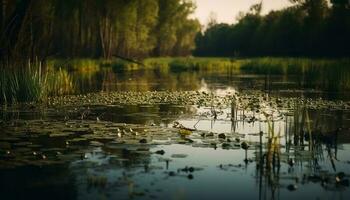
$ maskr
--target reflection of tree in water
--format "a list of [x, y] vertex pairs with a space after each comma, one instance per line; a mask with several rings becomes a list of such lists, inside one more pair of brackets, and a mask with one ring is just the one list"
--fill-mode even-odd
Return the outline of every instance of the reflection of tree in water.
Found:
[[[230, 79], [224, 78], [225, 79], [214, 77], [214, 75], [217, 75], [216, 70], [210, 71], [207, 70], [203, 71], [185, 71], [173, 72], [168, 70], [164, 71], [161, 67], [157, 68], [151, 69], [121, 70], [116, 71], [109, 68], [102, 68], [98, 71], [88, 74], [84, 74], [77, 72], [73, 74], [73, 77], [77, 86], [77, 90], [81, 93], [103, 91], [107, 92], [114, 91], [161, 91], [165, 90], [172, 91], [180, 91], [199, 90], [201, 85], [202, 78], [214, 83], [230, 84]], [[233, 74], [225, 71], [224, 77]]]
[[76, 186], [75, 188], [76, 181], [76, 177], [71, 172], [68, 166], [66, 164], [60, 165], [45, 167], [44, 168], [38, 167], [24, 167], [12, 169], [0, 170], [0, 187], [1, 199], [54, 199], [64, 199], [71, 200], [76, 199], [77, 195]]
[[138, 124], [149, 124], [147, 125], [156, 124], [163, 124], [168, 125], [177, 119], [182, 115], [192, 115], [196, 113], [196, 109], [191, 106], [180, 106], [168, 104], [157, 104], [153, 105], [129, 105], [117, 106], [113, 107], [107, 106], [91, 107], [89, 118], [94, 119], [99, 116], [100, 119], [115, 122], [129, 123]]
[[[76, 175], [79, 180], [78, 184], [75, 185], [81, 196], [79, 197], [84, 198], [84, 195], [91, 195], [95, 198], [103, 194], [111, 194], [111, 196], [117, 196], [121, 198], [123, 196], [130, 197], [138, 194], [139, 188], [135, 188], [141, 175], [148, 177], [153, 174], [150, 146], [148, 145], [137, 144], [129, 145], [116, 144], [115, 146], [111, 145], [107, 145], [100, 149], [96, 149], [93, 152], [86, 154], [86, 159], [72, 164], [71, 166], [72, 172]], [[101, 163], [97, 165], [96, 160]]]
[[83, 78], [83, 76], [76, 75], [75, 78], [79, 87], [81, 92], [114, 91], [156, 91], [167, 90], [171, 91], [194, 90], [198, 90], [200, 87], [200, 78], [197, 73], [165, 73], [160, 73], [158, 69], [150, 70], [133, 70], [120, 72], [116, 73], [109, 69], [104, 69], [93, 75], [89, 77]]
[[107, 145], [107, 146], [103, 148], [104, 153], [107, 153], [110, 158], [108, 167], [114, 168], [115, 167], [123, 169], [141, 168], [145, 168], [145, 172], [150, 163], [151, 163], [151, 157], [150, 146], [146, 145], [130, 145], [119, 148], [112, 148]]

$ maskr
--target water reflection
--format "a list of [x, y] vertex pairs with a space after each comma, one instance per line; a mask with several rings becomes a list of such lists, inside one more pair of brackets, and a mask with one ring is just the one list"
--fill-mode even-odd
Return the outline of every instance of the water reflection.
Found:
[[76, 199], [77, 193], [77, 187], [76, 189], [77, 182], [76, 178], [70, 167], [65, 165], [60, 166], [48, 167], [43, 168], [31, 167], [20, 168], [9, 170], [0, 170], [0, 177], [1, 178], [0, 185], [0, 191], [2, 199], [53, 199], [57, 200], [62, 199]]
[[[144, 69], [116, 72], [109, 68], [101, 68], [100, 70], [89, 73], [74, 72], [72, 76], [75, 87], [75, 93], [103, 92], [122, 91], [187, 91], [200, 90], [206, 83], [212, 91], [229, 86], [233, 87], [235, 90], [240, 91], [250, 89], [263, 90], [285, 96], [303, 96], [316, 98], [321, 97], [329, 99], [341, 99], [345, 100], [349, 99], [349, 92], [344, 85], [348, 81], [346, 77], [347, 72], [342, 73], [338, 71], [329, 73], [316, 71], [308, 71], [301, 75], [297, 75], [293, 74], [289, 75], [267, 74], [248, 74], [244, 72], [227, 70], [218, 72], [214, 71], [206, 71], [202, 70], [196, 71], [187, 71], [175, 72], [169, 71], [163, 72], [160, 68], [150, 69]], [[341, 81], [337, 79], [341, 76]]]
[[[157, 199], [199, 199], [230, 199], [234, 198], [255, 199], [294, 199], [298, 198], [323, 199], [342, 199], [350, 196], [349, 186], [350, 114], [349, 110], [308, 108], [302, 104], [295, 105], [294, 109], [286, 110], [270, 107], [270, 115], [246, 108], [240, 108], [233, 100], [231, 106], [223, 109], [213, 107], [183, 106], [167, 104], [141, 105], [88, 106], [48, 108], [22, 106], [7, 110], [1, 109], [2, 118], [0, 126], [4, 132], [0, 137], [0, 166], [6, 166], [17, 153], [33, 158], [33, 152], [44, 152], [48, 158], [55, 157], [60, 153], [75, 154], [67, 163], [52, 166], [20, 167], [0, 170], [0, 192], [5, 199], [36, 199], [43, 196], [52, 199]], [[158, 70], [141, 70], [118, 73], [105, 69], [86, 76], [74, 75], [78, 93], [101, 91], [120, 91], [187, 90], [210, 91], [218, 95], [256, 89], [266, 90], [269, 95], [293, 96], [314, 95], [315, 90], [310, 92], [301, 91], [302, 95], [292, 92], [280, 92], [288, 88], [297, 89], [300, 85], [299, 77], [271, 76], [228, 73], [200, 72], [164, 73]], [[104, 138], [89, 140], [74, 144], [70, 142], [67, 149], [66, 137], [55, 139], [41, 136], [29, 139], [34, 144], [26, 145], [29, 130], [20, 133], [16, 132], [21, 126], [7, 124], [20, 119], [46, 121], [60, 125], [74, 121], [88, 121], [91, 126], [101, 121], [143, 125], [172, 129], [175, 121], [184, 126], [196, 130], [187, 140], [177, 135], [164, 138], [150, 138], [154, 141], [163, 140], [167, 145], [142, 144], [126, 145]], [[84, 127], [78, 127], [78, 136], [70, 135], [70, 139], [91, 134], [88, 130], [80, 130]], [[346, 95], [337, 93], [333, 98], [347, 99]], [[46, 162], [35, 154], [33, 162]], [[45, 132], [45, 124], [35, 130], [39, 133]], [[320, 91], [316, 97], [329, 95]], [[259, 99], [252, 97], [250, 101], [259, 103]], [[30, 155], [25, 154], [30, 147]], [[23, 120], [22, 128], [26, 126]]]

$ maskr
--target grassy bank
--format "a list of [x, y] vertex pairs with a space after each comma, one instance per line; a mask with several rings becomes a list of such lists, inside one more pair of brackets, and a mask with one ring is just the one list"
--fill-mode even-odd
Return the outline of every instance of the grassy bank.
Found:
[[246, 73], [266, 75], [277, 75], [288, 76], [292, 75], [298, 77], [302, 87], [307, 88], [318, 88], [337, 91], [350, 90], [350, 59], [340, 59], [336, 60], [320, 59], [296, 58], [272, 58], [268, 57], [262, 58], [237, 59], [225, 58], [210, 58], [178, 57], [176, 58], [165, 57], [161, 58], [149, 58], [142, 61], [142, 65], [119, 59], [111, 60], [78, 59], [66, 60], [50, 60], [43, 66], [39, 63], [34, 63], [17, 66], [0, 66], [0, 103], [5, 104], [18, 102], [39, 101], [43, 101], [49, 96], [63, 95], [73, 93], [74, 89], [74, 81], [77, 81], [77, 77], [91, 77], [102, 70], [108, 68], [117, 73], [121, 72], [144, 69], [153, 70], [164, 75], [173, 73], [184, 72], [201, 72], [213, 74], [218, 73], [229, 73], [233, 75], [237, 73]]
[[298, 58], [280, 58], [265, 57], [261, 58], [246, 59], [241, 62], [240, 69], [241, 71], [254, 73], [257, 74], [265, 74], [267, 73], [279, 75], [288, 74], [300, 74], [304, 73], [308, 71], [314, 71], [331, 70], [336, 71], [340, 69], [343, 70], [350, 67], [350, 59], [320, 59]]
[[77, 71], [83, 73], [89, 73], [99, 71], [101, 66], [103, 66], [107, 61], [102, 60], [98, 59], [89, 59], [85, 58], [83, 59], [53, 59], [48, 61], [47, 64], [48, 67], [52, 67], [56, 69], [63, 68], [69, 71]]
[[210, 71], [219, 70], [226, 70], [227, 68], [238, 69], [244, 72], [249, 72], [259, 74], [263, 74], [267, 73], [274, 74], [299, 74], [314, 69], [318, 69], [333, 68], [334, 70], [346, 68], [350, 66], [350, 59], [336, 59], [338, 60], [322, 59], [296, 58], [281, 58], [267, 57], [242, 59], [206, 57], [162, 57], [158, 58], [148, 58], [139, 62], [144, 64], [142, 65], [120, 59], [107, 60], [95, 59], [83, 59], [61, 60], [52, 60], [47, 63], [55, 68], [59, 68], [63, 67], [69, 71], [76, 71], [84, 73], [97, 71], [104, 67], [110, 67], [117, 71], [125, 71], [143, 69], [150, 69], [159, 68], [168, 69], [175, 72], [180, 71], [191, 71], [206, 70]]
[[146, 59], [144, 62], [146, 66], [150, 68], [159, 67], [163, 67], [168, 68], [172, 71], [174, 72], [183, 71], [201, 71], [199, 70], [208, 71], [225, 71], [228, 69], [239, 69], [241, 62], [240, 60], [236, 60], [228, 58], [200, 58], [188, 57], [186, 58], [154, 58]]
[[164, 71], [171, 71], [175, 72], [184, 71], [212, 70], [226, 70], [229, 68], [233, 68], [238, 69], [240, 65], [240, 60], [235, 60], [228, 58], [205, 58], [183, 57], [163, 57], [159, 58], [148, 58], [139, 62], [143, 65], [120, 59], [106, 60], [77, 59], [69, 60], [53, 60], [49, 61], [49, 65], [55, 67], [62, 67], [70, 71], [76, 71], [85, 73], [97, 71], [101, 68], [108, 67], [113, 68], [113, 70], [117, 72], [122, 71], [126, 71], [144, 69], [160, 69]]
[[240, 71], [246, 73], [268, 75], [298, 76], [302, 81], [304, 86], [313, 88], [317, 85], [329, 91], [339, 91], [350, 90], [350, 58], [336, 59], [320, 59], [298, 58], [273, 58], [267, 57], [265, 58], [260, 58], [248, 59], [244, 61], [240, 67]]

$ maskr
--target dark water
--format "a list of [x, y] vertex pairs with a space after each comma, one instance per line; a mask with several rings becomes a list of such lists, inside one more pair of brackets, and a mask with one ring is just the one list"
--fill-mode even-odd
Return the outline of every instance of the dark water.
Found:
[[[250, 121], [245, 119], [255, 115], [253, 111], [231, 107], [218, 110], [216, 118], [209, 114], [213, 108], [202, 106], [188, 106], [164, 104], [146, 105], [89, 106], [89, 108], [76, 106], [60, 109], [22, 106], [1, 111], [2, 118], [1, 125], [4, 132], [0, 138], [1, 142], [0, 189], [1, 199], [298, 199], [348, 199], [350, 195], [349, 185], [350, 167], [350, 112], [349, 108], [339, 109], [293, 109], [290, 114], [270, 122], [262, 120]], [[257, 90], [272, 96], [323, 99], [345, 102], [349, 101], [349, 92], [342, 90], [338, 91], [298, 76], [275, 76], [244, 74], [234, 71], [212, 72], [163, 72], [159, 70], [148, 70], [117, 72], [105, 69], [93, 74], [75, 74], [74, 78], [75, 88], [73, 93], [107, 92], [118, 91], [203, 91], [223, 96], [229, 93], [244, 93]], [[111, 149], [103, 145], [82, 144], [76, 147], [71, 144], [67, 147], [66, 138], [54, 139], [41, 136], [30, 139], [31, 144], [40, 144], [36, 146], [21, 143], [27, 140], [24, 132], [34, 132], [23, 127], [30, 126], [32, 120], [42, 120], [56, 124], [63, 124], [73, 120], [80, 120], [83, 115], [85, 120], [99, 120], [109, 122], [144, 125], [171, 129], [175, 120], [187, 128], [196, 128], [199, 133], [204, 132], [223, 133], [237, 145], [226, 148], [222, 145], [202, 145], [214, 143], [218, 138], [193, 137], [194, 143], [168, 142], [163, 138], [152, 138], [153, 142], [161, 139], [160, 143], [143, 146], [136, 145], [136, 151], [121, 148]], [[26, 166], [23, 162], [17, 166], [7, 164], [22, 151], [44, 155], [51, 159], [51, 151], [69, 155], [74, 151], [75, 157], [67, 162], [45, 165], [41, 156]], [[248, 142], [250, 146], [246, 152], [241, 147], [242, 140]], [[36, 132], [45, 132], [45, 125], [35, 129]], [[28, 121], [29, 125], [19, 125], [19, 119]], [[161, 150], [165, 151], [163, 155], [154, 153]], [[274, 134], [273, 140], [267, 134]], [[308, 133], [312, 129], [312, 139]], [[36, 160], [42, 164], [35, 165]], [[236, 117], [232, 119], [233, 112]], [[260, 135], [261, 130], [265, 135]]]
[[217, 71], [182, 71], [178, 72], [164, 71], [157, 69], [144, 70], [122, 71], [115, 72], [111, 69], [103, 68], [99, 71], [82, 75], [78, 72], [75, 72], [73, 77], [75, 88], [71, 91], [74, 93], [84, 93], [106, 91], [104, 92], [115, 91], [189, 91], [207, 90], [211, 91], [222, 90], [233, 90], [237, 91], [248, 90], [263, 90], [285, 96], [298, 96], [302, 95], [315, 98], [319, 97], [336, 100], [337, 99], [346, 100], [350, 100], [350, 92], [347, 85], [350, 80], [342, 78], [342, 80], [336, 78], [349, 74], [349, 70], [345, 69], [343, 74], [340, 70], [338, 73], [329, 74], [317, 72], [310, 72], [306, 74], [280, 75], [263, 73], [256, 74], [253, 72], [245, 73], [230, 69]]

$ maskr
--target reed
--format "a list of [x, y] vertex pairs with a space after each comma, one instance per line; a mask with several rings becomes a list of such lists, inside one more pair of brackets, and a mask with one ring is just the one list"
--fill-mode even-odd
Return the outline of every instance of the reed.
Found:
[[1, 92], [0, 102], [3, 104], [8, 104], [18, 102], [36, 101], [41, 100], [45, 93], [45, 86], [46, 76], [42, 72], [42, 67], [40, 63], [33, 64], [29, 62], [25, 67], [2, 66], [1, 69], [0, 84], [1, 82], [0, 94]]
[[42, 102], [46, 100], [48, 96], [53, 95], [61, 95], [66, 94], [72, 92], [73, 86], [72, 80], [69, 75], [67, 71], [60, 70], [56, 70], [47, 66], [45, 67], [39, 62], [27, 62], [29, 63], [13, 66], [15, 65], [0, 65], [0, 104], [11, 104], [25, 102]]

